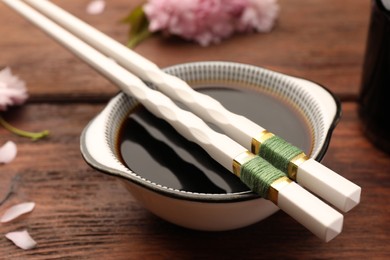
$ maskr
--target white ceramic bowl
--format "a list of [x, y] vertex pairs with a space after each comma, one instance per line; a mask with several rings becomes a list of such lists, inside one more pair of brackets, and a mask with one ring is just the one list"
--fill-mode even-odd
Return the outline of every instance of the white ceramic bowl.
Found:
[[[81, 137], [81, 149], [83, 157], [89, 165], [105, 174], [109, 174], [121, 178], [132, 195], [147, 209], [163, 219], [181, 226], [193, 229], [215, 231], [235, 229], [255, 223], [275, 213], [278, 209], [275, 205], [248, 190], [222, 193], [210, 193], [184, 190], [158, 183], [145, 176], [142, 172], [134, 172], [123, 162], [118, 143], [119, 133], [124, 122], [138, 104], [134, 98], [118, 93], [107, 105], [88, 125], [84, 130]], [[306, 124], [308, 130], [306, 138], [311, 141], [310, 148], [305, 151], [310, 157], [320, 160], [326, 151], [332, 132], [340, 116], [340, 104], [329, 91], [315, 83], [249, 65], [225, 62], [200, 62], [179, 65], [168, 68], [165, 71], [186, 80], [192, 86], [216, 85], [233, 86], [255, 92], [259, 95], [264, 95], [268, 98], [278, 100], [303, 118], [302, 124]], [[271, 116], [271, 120], [281, 123], [278, 119]], [[269, 111], [259, 111], [259, 113], [269, 114]], [[271, 130], [267, 125], [260, 125], [265, 128]], [[257, 104], [251, 104], [256, 110]], [[289, 128], [282, 124], [281, 128]]]

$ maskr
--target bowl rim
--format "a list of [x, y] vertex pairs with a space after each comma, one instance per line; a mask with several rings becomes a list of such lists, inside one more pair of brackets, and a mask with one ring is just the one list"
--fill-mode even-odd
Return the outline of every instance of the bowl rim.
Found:
[[[178, 199], [192, 201], [208, 203], [231, 203], [256, 199], [263, 199], [257, 194], [251, 191], [247, 191], [219, 194], [188, 192], [174, 189], [162, 186], [144, 179], [137, 174], [131, 175], [127, 174], [124, 176], [123, 172], [117, 169], [104, 165], [96, 160], [89, 152], [86, 142], [86, 135], [89, 129], [90, 130], [93, 123], [101, 114], [103, 112], [100, 112], [88, 123], [81, 133], [80, 142], [80, 148], [82, 156], [88, 165], [97, 170], [105, 174], [117, 177], [124, 181], [130, 181], [142, 187], [157, 193]], [[336, 109], [332, 120], [325, 135], [324, 142], [316, 157], [313, 159], [320, 161], [324, 156], [328, 148], [334, 130], [340, 120], [342, 114], [341, 103], [337, 96], [328, 89], [322, 85], [312, 81], [309, 81], [326, 91], [329, 95], [334, 103]], [[261, 67], [247, 64], [232, 62], [208, 61], [204, 61], [202, 62], [191, 62], [178, 64], [164, 68], [166, 70], [177, 68], [183, 66], [194, 66], [198, 65], [210, 66], [216, 63], [221, 63], [233, 66], [245, 66], [264, 69]], [[116, 98], [121, 95], [126, 95], [122, 92], [119, 92], [107, 103], [105, 107]], [[298, 77], [293, 78], [307, 80]], [[266, 69], [268, 71], [274, 72], [274, 71]]]
[[336, 109], [335, 114], [331, 123], [329, 126], [327, 133], [325, 137], [324, 143], [319, 151], [317, 155], [314, 159], [319, 162], [323, 159], [329, 147], [333, 132], [340, 121], [342, 116], [342, 107], [340, 99], [329, 89], [321, 84], [318, 83], [314, 81], [310, 81], [319, 86], [327, 92], [331, 96], [335, 103]]

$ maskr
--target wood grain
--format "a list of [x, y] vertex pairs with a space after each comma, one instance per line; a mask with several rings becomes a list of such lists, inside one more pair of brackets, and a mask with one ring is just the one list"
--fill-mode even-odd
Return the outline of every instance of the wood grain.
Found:
[[[204, 48], [194, 44], [175, 39], [171, 40], [158, 36], [147, 40], [134, 50], [153, 61], [161, 67], [188, 62], [214, 60], [231, 61], [252, 64], [315, 81], [327, 87], [344, 99], [349, 100], [357, 96], [360, 85], [360, 76], [369, 18], [369, 1], [356, 0], [338, 1], [284, 0], [279, 2], [281, 7], [278, 21], [273, 31], [267, 34], [237, 35], [221, 44]], [[45, 99], [56, 100], [64, 98], [86, 100], [107, 98], [117, 91], [111, 84], [56, 43], [5, 6], [0, 4], [0, 35], [8, 35], [0, 40], [0, 66], [10, 66], [28, 81], [32, 99], [40, 100]], [[88, 0], [57, 0], [56, 3], [120, 42], [126, 43], [128, 27], [118, 22], [141, 1], [110, 1], [106, 12], [100, 16], [89, 16], [84, 11]]]
[[316, 257], [322, 259], [336, 258], [340, 259], [361, 258], [368, 255], [374, 259], [384, 259], [390, 252], [388, 247], [389, 193], [388, 189], [390, 160], [389, 156], [377, 150], [367, 142], [361, 132], [354, 103], [345, 103], [344, 108], [344, 116], [334, 133], [324, 164], [341, 173], [346, 177], [363, 187], [363, 195], [361, 204], [345, 216], [345, 223], [343, 233], [328, 244], [322, 242], [285, 214], [280, 212], [262, 222], [243, 229], [224, 232], [203, 232], [188, 230], [168, 223], [154, 216], [141, 207], [127, 191], [119, 180], [96, 171], [87, 166], [80, 155], [79, 146], [79, 135], [84, 126], [103, 107], [99, 105], [82, 104], [60, 105], [28, 105], [9, 114], [12, 123], [25, 128], [39, 129], [43, 127], [50, 129], [52, 134], [49, 138], [32, 144], [29, 140], [15, 138], [0, 128], [1, 141], [13, 138], [18, 144], [20, 154], [12, 164], [1, 166], [1, 197], [13, 184], [12, 195], [0, 206], [0, 214], [9, 206], [19, 202], [31, 200], [37, 203], [36, 209], [31, 213], [14, 222], [0, 225], [0, 234], [26, 227], [39, 244], [35, 250], [24, 251], [17, 248], [4, 238], [0, 236], [0, 254], [8, 259], [29, 257], [29, 259], [72, 258], [127, 259], [151, 258], [164, 259], [225, 258], [256, 258], [260, 255], [266, 259], [276, 257], [302, 259]]
[[[48, 129], [52, 132], [48, 138], [35, 142], [15, 136], [0, 127], [0, 145], [10, 139], [18, 144], [18, 156], [12, 163], [0, 166], [0, 215], [10, 206], [23, 201], [35, 201], [37, 205], [33, 212], [10, 223], [0, 225], [0, 259], [197, 259], [201, 258], [212, 259], [386, 259], [390, 258], [389, 235], [390, 209], [389, 204], [390, 156], [377, 149], [365, 138], [357, 112], [357, 98], [369, 15], [370, 1], [357, 0], [280, 0], [281, 12], [276, 26], [270, 34], [237, 35], [219, 45], [205, 48], [181, 40], [152, 37], [137, 47], [136, 51], [163, 67], [185, 62], [219, 60], [247, 63], [316, 81], [333, 91], [342, 101], [343, 117], [335, 130], [327, 153], [323, 163], [362, 187], [363, 192], [361, 204], [345, 215], [345, 224], [342, 234], [329, 243], [323, 243], [284, 213], [280, 212], [265, 220], [246, 228], [224, 232], [202, 232], [185, 229], [166, 222], [148, 212], [131, 196], [119, 180], [92, 169], [84, 162], [79, 149], [80, 133], [86, 125], [105, 105], [107, 100], [118, 91], [115, 87], [4, 5], [0, 3], [0, 67], [9, 66], [28, 83], [30, 98], [25, 106], [11, 109], [3, 114], [9, 122], [20, 128], [35, 131]], [[123, 0], [109, 1], [105, 12], [97, 17], [85, 14], [85, 7], [89, 0], [52, 0], [121, 42], [126, 42], [127, 27], [117, 22], [140, 2]], [[5, 233], [26, 228], [39, 244], [34, 250], [22, 251], [4, 237]]]

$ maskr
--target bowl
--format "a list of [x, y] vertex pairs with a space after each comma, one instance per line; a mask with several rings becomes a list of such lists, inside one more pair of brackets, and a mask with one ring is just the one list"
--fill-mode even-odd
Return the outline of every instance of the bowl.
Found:
[[[251, 225], [268, 217], [279, 210], [274, 204], [253, 193], [236, 177], [225, 170], [215, 162], [196, 145], [187, 141], [180, 136], [166, 123], [150, 114], [132, 97], [119, 93], [109, 101], [105, 108], [86, 126], [81, 135], [81, 151], [86, 163], [104, 174], [108, 174], [120, 178], [133, 197], [148, 210], [165, 220], [183, 227], [199, 230], [218, 231], [235, 229]], [[164, 69], [167, 73], [177, 76], [188, 82], [191, 86], [217, 99], [230, 110], [248, 117], [270, 131], [277, 134], [297, 146], [301, 147], [312, 159], [321, 160], [327, 149], [332, 132], [340, 117], [341, 111], [339, 101], [324, 87], [307, 80], [286, 75], [255, 66], [228, 62], [196, 62], [177, 65]]]

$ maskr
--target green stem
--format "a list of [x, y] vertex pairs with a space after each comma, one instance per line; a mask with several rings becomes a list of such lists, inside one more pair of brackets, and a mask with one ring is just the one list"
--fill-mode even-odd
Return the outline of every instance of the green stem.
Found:
[[134, 35], [129, 41], [128, 40], [127, 47], [131, 49], [135, 48], [138, 44], [152, 35], [152, 34], [146, 27], [146, 29], [142, 31], [136, 35]]
[[32, 139], [34, 141], [45, 137], [49, 135], [49, 131], [47, 130], [46, 130], [39, 132], [30, 132], [19, 129], [11, 125], [7, 122], [4, 119], [0, 114], [0, 125], [1, 125], [6, 129], [15, 134], [20, 136]]

